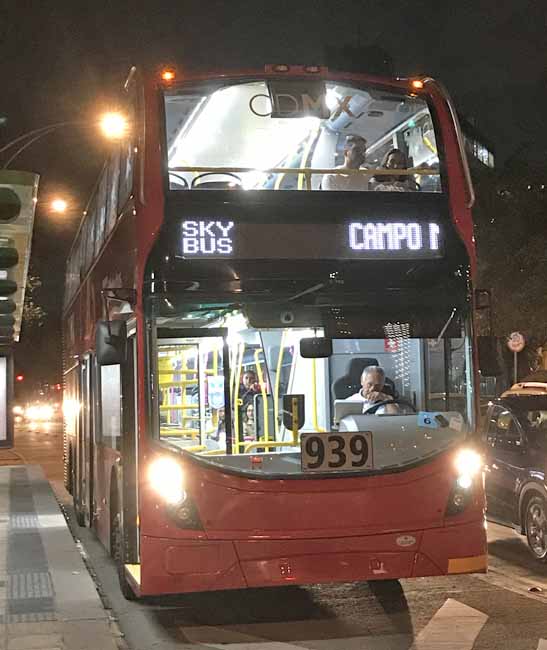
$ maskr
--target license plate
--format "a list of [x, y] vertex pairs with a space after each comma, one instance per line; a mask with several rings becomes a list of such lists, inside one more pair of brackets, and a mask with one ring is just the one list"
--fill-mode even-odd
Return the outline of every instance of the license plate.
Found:
[[306, 472], [353, 471], [361, 471], [373, 468], [372, 432], [333, 432], [331, 433], [302, 433], [301, 438], [301, 462], [302, 470]]

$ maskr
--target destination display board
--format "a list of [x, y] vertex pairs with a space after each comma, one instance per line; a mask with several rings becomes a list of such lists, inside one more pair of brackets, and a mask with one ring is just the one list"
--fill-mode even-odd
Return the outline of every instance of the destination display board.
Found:
[[185, 218], [179, 222], [180, 226], [177, 237], [176, 254], [180, 258], [289, 259], [430, 259], [443, 257], [443, 227], [434, 221], [388, 220], [372, 220], [354, 219], [339, 223], [293, 223], [289, 224], [236, 222], [228, 219]]

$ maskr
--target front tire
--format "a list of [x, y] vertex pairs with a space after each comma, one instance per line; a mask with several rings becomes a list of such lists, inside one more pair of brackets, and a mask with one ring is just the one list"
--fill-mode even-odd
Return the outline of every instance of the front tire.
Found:
[[125, 575], [124, 556], [123, 530], [121, 516], [120, 512], [114, 512], [111, 521], [111, 537], [110, 542], [111, 554], [115, 563], [118, 576], [119, 585], [123, 596], [128, 600], [132, 601], [137, 599], [135, 594]]
[[531, 497], [527, 503], [524, 518], [524, 526], [529, 549], [534, 558], [541, 563], [547, 563], [547, 505], [545, 499], [538, 495]]

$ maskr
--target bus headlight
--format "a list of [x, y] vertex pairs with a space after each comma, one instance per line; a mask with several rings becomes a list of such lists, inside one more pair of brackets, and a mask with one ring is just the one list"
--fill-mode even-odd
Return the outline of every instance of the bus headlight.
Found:
[[455, 456], [455, 467], [460, 477], [466, 476], [472, 479], [480, 473], [483, 465], [481, 455], [471, 449], [463, 449]]
[[175, 460], [169, 457], [161, 457], [153, 460], [148, 469], [148, 475], [149, 483], [156, 493], [158, 493], [167, 504], [172, 505], [182, 504], [186, 498], [186, 493], [184, 489], [183, 471], [179, 463]]
[[471, 501], [475, 479], [479, 476], [483, 466], [482, 455], [471, 449], [461, 449], [454, 458], [454, 465], [457, 475], [447, 504], [446, 515], [455, 515], [464, 511]]

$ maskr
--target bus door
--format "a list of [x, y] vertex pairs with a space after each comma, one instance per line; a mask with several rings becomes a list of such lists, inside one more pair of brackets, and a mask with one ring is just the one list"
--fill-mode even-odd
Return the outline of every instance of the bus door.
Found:
[[137, 408], [137, 390], [136, 337], [134, 332], [130, 332], [127, 343], [127, 359], [122, 371], [122, 429], [121, 446], [122, 468], [122, 491], [124, 542], [124, 563], [129, 564], [139, 564], [139, 530], [138, 507], [138, 431], [136, 418]]
[[93, 487], [93, 414], [94, 406], [92, 384], [92, 355], [85, 355], [81, 367], [81, 394], [82, 402], [80, 426], [78, 430], [78, 474], [77, 505], [77, 515], [80, 525], [91, 525], [92, 521]]
[[232, 431], [230, 409], [230, 383], [229, 362], [226, 329], [183, 329], [157, 328], [156, 367], [159, 392], [157, 401], [160, 438], [189, 451], [206, 454], [223, 453], [232, 453]]

